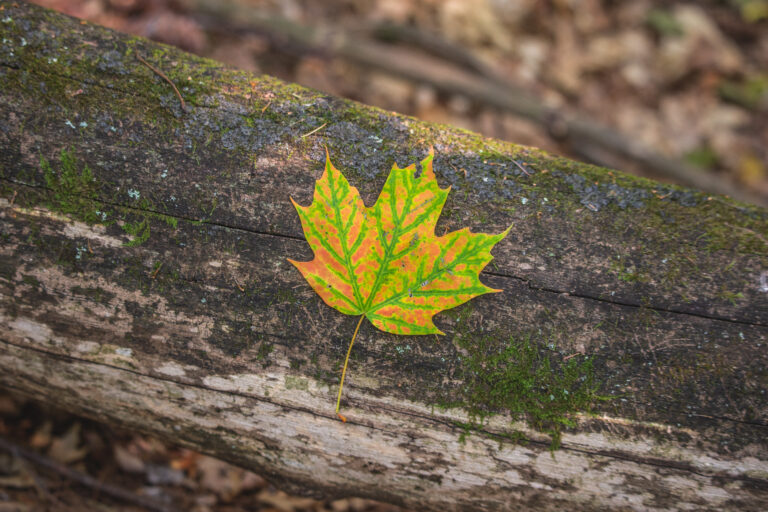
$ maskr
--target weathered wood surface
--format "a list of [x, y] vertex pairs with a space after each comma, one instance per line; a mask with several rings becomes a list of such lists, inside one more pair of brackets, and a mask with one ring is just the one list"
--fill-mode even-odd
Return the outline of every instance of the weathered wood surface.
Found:
[[[768, 354], [768, 286], [760, 281], [768, 267], [768, 212], [752, 207], [579, 164], [526, 148], [415, 120], [246, 73], [23, 4], [0, 2], [0, 385], [101, 420], [152, 433], [254, 469], [290, 487], [331, 495], [353, 494], [429, 509], [642, 510], [765, 509], [768, 505]], [[514, 225], [482, 279], [504, 293], [481, 297], [435, 318], [446, 337], [395, 337], [364, 324], [355, 347], [345, 394], [346, 425], [336, 420], [333, 408], [339, 367], [356, 321], [325, 306], [285, 259], [311, 257], [289, 198], [308, 204], [327, 148], [370, 205], [394, 161], [403, 165], [421, 159], [432, 144], [439, 183], [453, 186], [437, 231], [467, 226], [492, 233]], [[594, 415], [575, 413], [576, 426], [563, 432], [561, 449], [550, 453], [550, 436], [501, 412], [462, 442], [465, 408], [433, 407], [448, 402], [482, 409], [483, 403], [466, 403], [466, 359], [524, 338], [555, 362], [591, 355], [600, 394], [614, 398], [597, 402]], [[137, 53], [171, 76], [188, 102], [184, 113], [171, 87], [135, 58]], [[515, 431], [524, 433], [525, 445], [504, 438]], [[95, 181], [76, 179], [88, 165]], [[139, 243], [144, 221], [152, 228], [147, 239]]]

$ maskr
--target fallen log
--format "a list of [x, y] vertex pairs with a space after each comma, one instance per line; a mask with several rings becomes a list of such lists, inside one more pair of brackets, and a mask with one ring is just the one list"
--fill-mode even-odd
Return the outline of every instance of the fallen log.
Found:
[[[288, 489], [328, 496], [357, 495], [422, 509], [639, 510], [759, 510], [768, 506], [768, 410], [765, 391], [768, 380], [768, 211], [728, 199], [643, 180], [443, 126], [434, 125], [218, 65], [171, 48], [116, 33], [27, 4], [0, 2], [0, 226], [0, 386], [93, 418], [162, 437], [255, 470]], [[289, 197], [308, 205], [327, 149], [368, 204], [372, 203], [392, 165], [419, 161], [433, 145], [438, 182], [452, 187], [437, 233], [465, 227], [493, 233], [514, 226], [481, 278], [504, 293], [485, 295], [435, 318], [443, 337], [394, 337], [364, 323], [353, 351], [345, 392], [346, 424], [335, 419], [334, 408], [340, 368], [356, 320], [325, 306], [287, 260], [312, 257]]]

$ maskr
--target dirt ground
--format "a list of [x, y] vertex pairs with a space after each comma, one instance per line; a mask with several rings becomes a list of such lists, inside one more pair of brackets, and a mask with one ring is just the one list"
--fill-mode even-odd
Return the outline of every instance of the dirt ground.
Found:
[[[768, 200], [768, 0], [635, 1], [561, 0], [503, 2], [499, 0], [338, 0], [315, 2], [308, 0], [242, 0], [260, 10], [299, 24], [322, 26], [361, 38], [374, 39], [378, 27], [388, 24], [410, 31], [432, 35], [471, 54], [497, 75], [529, 92], [547, 106], [564, 109], [608, 126], [666, 156], [680, 159]], [[0, 436], [19, 448], [0, 450], [0, 512], [36, 510], [62, 511], [99, 510], [122, 511], [151, 509], [142, 500], [181, 511], [395, 511], [396, 507], [358, 499], [324, 501], [286, 495], [255, 474], [198, 453], [134, 433], [124, 432], [7, 394], [0, 394]], [[552, 138], [547, 128], [462, 95], [436, 91], [434, 87], [392, 76], [386, 69], [363, 68], [349, 60], [294, 47], [272, 34], [231, 29], [213, 16], [202, 17], [184, 0], [37, 0], [41, 4], [89, 21], [177, 46], [246, 70], [262, 73], [427, 120], [441, 122], [582, 159], [577, 147]], [[667, 181], [673, 180], [653, 170], [629, 163], [624, 169]], [[50, 462], [48, 468], [25, 457], [17, 450], [30, 450]], [[123, 498], [115, 497], [114, 487], [125, 491]], [[93, 481], [84, 482], [76, 475], [91, 475]]]

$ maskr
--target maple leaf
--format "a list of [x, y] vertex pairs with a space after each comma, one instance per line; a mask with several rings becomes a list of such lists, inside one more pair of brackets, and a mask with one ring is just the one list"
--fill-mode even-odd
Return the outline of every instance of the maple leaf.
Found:
[[480, 283], [479, 273], [492, 259], [490, 251], [510, 230], [494, 235], [472, 232], [467, 228], [436, 237], [434, 230], [450, 189], [440, 189], [432, 168], [433, 152], [431, 148], [418, 174], [415, 164], [401, 169], [395, 164], [375, 204], [369, 208], [365, 206], [358, 192], [333, 165], [327, 152], [325, 170], [315, 187], [313, 202], [308, 206], [301, 206], [291, 199], [299, 215], [306, 238], [316, 256], [310, 262], [299, 262], [288, 259], [301, 273], [326, 304], [347, 315], [360, 315], [345, 361], [337, 403], [337, 414], [350, 351], [364, 317], [380, 330], [397, 334], [443, 334], [433, 323], [432, 318], [437, 312], [455, 307], [479, 295], [500, 291]]

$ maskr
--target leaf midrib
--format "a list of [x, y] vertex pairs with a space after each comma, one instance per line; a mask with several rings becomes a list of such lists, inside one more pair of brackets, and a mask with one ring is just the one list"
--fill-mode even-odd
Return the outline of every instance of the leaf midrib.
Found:
[[329, 172], [329, 186], [332, 197], [332, 202], [335, 214], [335, 222], [340, 232], [340, 240], [342, 247], [342, 251], [344, 255], [344, 262], [348, 272], [358, 306], [362, 303], [362, 299], [359, 288], [356, 276], [353, 271], [350, 259], [350, 253], [346, 244], [347, 226], [343, 225], [339, 205], [337, 198], [334, 182], [333, 172]]

